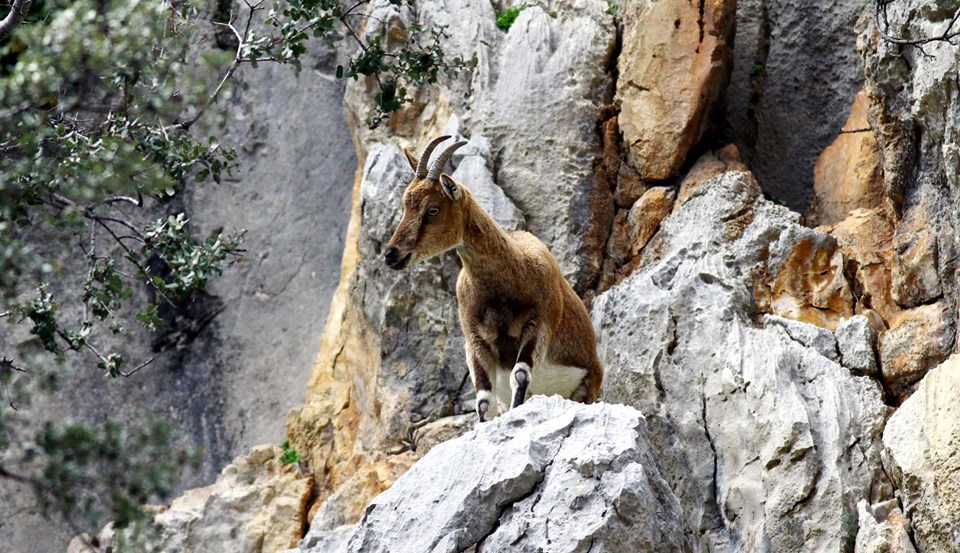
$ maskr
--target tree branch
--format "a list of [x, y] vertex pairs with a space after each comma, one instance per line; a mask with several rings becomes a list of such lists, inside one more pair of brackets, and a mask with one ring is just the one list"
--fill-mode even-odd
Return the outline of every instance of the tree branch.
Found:
[[14, 0], [10, 11], [4, 19], [0, 23], [0, 40], [6, 39], [19, 24], [23, 21], [30, 9], [31, 0]]
[[887, 12], [887, 6], [895, 0], [876, 0], [875, 19], [877, 30], [883, 40], [895, 44], [914, 46], [924, 53], [922, 46], [926, 44], [939, 41], [953, 44], [953, 39], [960, 36], [960, 30], [953, 30], [954, 26], [960, 19], [960, 9], [956, 12], [942, 33], [938, 35], [916, 39], [908, 39], [903, 37], [890, 34], [890, 23]]

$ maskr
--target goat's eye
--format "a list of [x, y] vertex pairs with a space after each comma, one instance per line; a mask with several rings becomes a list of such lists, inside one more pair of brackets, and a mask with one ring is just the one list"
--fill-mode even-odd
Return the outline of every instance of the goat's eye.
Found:
[[436, 216], [440, 213], [440, 209], [437, 207], [432, 207], [428, 208], [427, 213], [430, 217], [434, 217]]

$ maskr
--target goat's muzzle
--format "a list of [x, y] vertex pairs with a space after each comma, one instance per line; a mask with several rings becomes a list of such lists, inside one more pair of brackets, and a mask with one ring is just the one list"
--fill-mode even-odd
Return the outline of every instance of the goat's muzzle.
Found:
[[401, 270], [406, 267], [411, 257], [409, 253], [401, 257], [398, 249], [394, 247], [390, 247], [385, 250], [384, 255], [384, 260], [387, 266], [395, 270]]

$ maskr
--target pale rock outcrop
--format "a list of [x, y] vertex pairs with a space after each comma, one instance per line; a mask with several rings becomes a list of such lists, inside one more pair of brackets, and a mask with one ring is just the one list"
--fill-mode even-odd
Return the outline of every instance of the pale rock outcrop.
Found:
[[[865, 500], [861, 500], [858, 505], [859, 519], [859, 529], [856, 537], [855, 552], [872, 553], [917, 553], [910, 536], [908, 525], [901, 510], [895, 506], [889, 509], [884, 509], [877, 513], [869, 508]], [[878, 519], [877, 514], [885, 515]], [[895, 499], [887, 503], [896, 503]]]
[[619, 124], [627, 150], [627, 159], [644, 180], [663, 180], [677, 175], [691, 148], [702, 138], [712, 121], [711, 116], [723, 98], [731, 66], [735, 3], [727, 0], [708, 0], [701, 2], [686, 0], [667, 1], [629, 0], [619, 4], [623, 20], [622, 50], [618, 60], [617, 100], [621, 103]]
[[724, 172], [731, 171], [745, 171], [749, 170], [742, 162], [739, 150], [735, 144], [729, 144], [715, 152], [709, 152], [702, 155], [682, 178], [676, 203], [675, 209], [681, 205], [703, 184]]
[[874, 377], [878, 376], [877, 351], [877, 345], [878, 333], [876, 329], [867, 318], [861, 315], [857, 315], [851, 318], [843, 320], [835, 332], [837, 346], [839, 351], [841, 364], [858, 374]]
[[[265, 445], [252, 448], [248, 454], [237, 458], [223, 470], [215, 483], [206, 487], [189, 490], [156, 516], [144, 550], [155, 550], [167, 553], [187, 553], [213, 551], [229, 551], [233, 553], [274, 553], [295, 545], [307, 524], [307, 505], [312, 496], [313, 476], [301, 474], [297, 464], [284, 465], [278, 461], [283, 452], [278, 446]], [[101, 535], [100, 547], [103, 552], [111, 551], [110, 544], [121, 538], [108, 527]]]
[[911, 524], [919, 550], [932, 552], [960, 550], [960, 456], [956, 455], [960, 447], [960, 396], [956, 393], [960, 386], [960, 355], [955, 354], [924, 377], [917, 390], [891, 417], [883, 433], [883, 452], [884, 464], [898, 488], [898, 497]]
[[753, 293], [757, 283], [797, 245], [828, 242], [820, 233], [799, 226], [797, 214], [763, 199], [750, 173], [726, 172], [703, 184], [660, 225], [658, 258], [595, 299], [593, 316], [605, 369], [604, 400], [632, 405], [645, 412], [651, 440], [666, 477], [683, 506], [687, 527], [699, 537], [700, 551], [838, 551], [848, 547], [858, 520], [857, 503], [863, 498], [875, 503], [890, 499], [891, 489], [880, 469], [880, 436], [887, 411], [878, 384], [838, 364], [836, 346], [828, 331], [799, 322], [767, 317], [761, 325], [754, 310]]
[[299, 551], [322, 553], [345, 551], [365, 553], [431, 551], [437, 552], [474, 551], [651, 551], [679, 552], [696, 550], [696, 539], [685, 529], [682, 508], [663, 476], [648, 439], [644, 417], [628, 406], [604, 404], [585, 405], [554, 397], [538, 397], [459, 438], [437, 446], [367, 508], [346, 544], [344, 527], [330, 532], [309, 532]]
[[876, 138], [867, 118], [869, 99], [862, 90], [856, 97], [847, 120], [835, 141], [823, 151], [817, 160], [814, 170], [813, 196], [805, 217], [811, 226], [833, 224], [843, 220], [854, 209], [860, 208], [869, 209], [879, 206], [884, 200], [882, 161]]

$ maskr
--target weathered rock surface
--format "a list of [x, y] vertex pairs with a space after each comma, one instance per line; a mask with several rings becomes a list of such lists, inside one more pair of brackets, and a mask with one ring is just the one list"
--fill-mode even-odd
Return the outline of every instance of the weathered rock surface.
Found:
[[878, 376], [877, 351], [878, 332], [866, 317], [858, 315], [841, 322], [835, 333], [841, 364], [858, 374], [873, 376]]
[[341, 550], [363, 553], [413, 551], [454, 552], [476, 547], [476, 551], [648, 551], [681, 552], [695, 549], [697, 544], [684, 528], [682, 508], [662, 475], [649, 443], [643, 415], [628, 406], [603, 404], [583, 405], [556, 397], [538, 397], [461, 437], [437, 446], [369, 506], [344, 548], [342, 544], [343, 528], [330, 533], [309, 532], [300, 551], [327, 553], [339, 542]]
[[[844, 273], [843, 258], [835, 237], [797, 225], [787, 227], [771, 244], [758, 244], [758, 248], [769, 248], [769, 259], [765, 265], [767, 276], [756, 283], [756, 301], [759, 309], [788, 318], [807, 322], [834, 330], [841, 320], [853, 315], [853, 295]], [[747, 226], [751, 224], [752, 214], [748, 211], [732, 214], [725, 230], [729, 239], [734, 238]]]
[[800, 0], [737, 0], [736, 5], [736, 29], [734, 61], [727, 97], [727, 134], [740, 149], [744, 159], [765, 191], [792, 208], [803, 212], [807, 207], [813, 187], [814, 167], [822, 151], [834, 141], [842, 127], [856, 95], [863, 85], [862, 65], [857, 58], [855, 26], [859, 18], [874, 6], [873, 0], [847, 0], [818, 4]]
[[855, 551], [859, 552], [882, 553], [917, 553], [910, 536], [908, 525], [899, 507], [893, 507], [882, 519], [878, 520], [876, 515], [869, 509], [864, 499], [858, 504], [859, 518], [859, 530], [857, 534], [855, 545]]
[[[960, 100], [954, 92], [958, 89], [957, 67], [960, 62], [960, 53], [955, 45], [936, 41], [924, 46], [922, 52], [916, 47], [893, 44], [882, 39], [874, 19], [870, 18], [859, 35], [858, 44], [866, 76], [865, 89], [871, 103], [871, 118], [882, 150], [885, 192], [903, 216], [894, 233], [893, 248], [896, 254], [892, 292], [899, 306], [910, 308], [936, 301], [942, 294], [955, 309], [960, 304], [956, 277], [959, 257], [957, 208], [960, 204], [960, 151], [956, 124], [960, 117]], [[885, 16], [890, 26], [882, 30], [891, 36], [914, 38], [930, 37], [941, 34], [960, 5], [952, 0], [934, 3], [908, 0], [889, 6]]]
[[880, 335], [879, 346], [879, 355], [883, 381], [888, 390], [900, 401], [906, 398], [913, 390], [914, 385], [932, 368], [948, 357], [955, 338], [956, 328], [955, 316], [943, 301], [907, 310], [902, 312], [889, 330]]
[[[190, 490], [173, 502], [170, 507], [154, 517], [156, 534], [151, 538], [145, 550], [155, 550], [167, 553], [187, 553], [213, 551], [229, 551], [233, 553], [275, 553], [296, 544], [307, 523], [307, 504], [312, 495], [313, 477], [299, 474], [297, 465], [284, 465], [278, 462], [283, 450], [275, 446], [257, 446], [225, 468], [215, 483], [209, 486]], [[101, 542], [102, 551], [109, 552], [111, 541], [106, 539]]]
[[732, 61], [732, 40], [736, 3], [723, 0], [708, 0], [700, 3], [686, 0], [667, 1], [631, 0], [622, 3], [619, 10], [623, 18], [622, 50], [618, 60], [617, 98], [621, 104], [619, 124], [627, 150], [627, 159], [644, 180], [663, 180], [677, 175], [690, 150], [701, 138], [713, 122], [711, 116], [723, 98]]
[[960, 449], [960, 396], [956, 393], [960, 386], [960, 355], [955, 354], [924, 377], [917, 390], [891, 417], [883, 433], [883, 451], [884, 465], [898, 488], [898, 497], [910, 522], [920, 551], [960, 551], [960, 457], [957, 453]]
[[702, 184], [727, 171], [750, 171], [742, 162], [738, 148], [734, 144], [729, 144], [715, 152], [709, 152], [701, 156], [684, 176], [681, 181], [676, 203], [676, 207], [683, 204]]
[[891, 497], [879, 463], [880, 436], [886, 413], [878, 383], [838, 365], [832, 338], [801, 322], [772, 319], [758, 326], [751, 297], [759, 279], [799, 244], [820, 241], [818, 233], [798, 226], [798, 215], [763, 199], [749, 172], [727, 172], [703, 184], [660, 225], [660, 257], [594, 300], [593, 318], [607, 375], [604, 384], [605, 400], [630, 404], [646, 413], [651, 440], [666, 477], [683, 506], [687, 527], [699, 536], [700, 551], [839, 551], [849, 547], [858, 518], [857, 502], [864, 497], [875, 503]]
[[892, 238], [896, 223], [895, 216], [887, 205], [872, 209], [855, 209], [843, 220], [831, 226], [820, 226], [818, 230], [828, 233], [836, 239], [841, 253], [846, 263], [847, 272], [853, 279], [854, 295], [856, 299], [855, 312], [862, 315], [869, 310], [877, 313], [883, 321], [881, 327], [885, 330], [896, 318], [902, 309], [893, 298], [892, 284], [895, 261], [895, 253], [892, 248]]
[[813, 196], [806, 216], [808, 224], [813, 226], [834, 224], [846, 218], [850, 211], [859, 208], [869, 209], [879, 206], [884, 200], [882, 161], [876, 138], [867, 118], [869, 101], [865, 93], [861, 92], [856, 97], [847, 120], [835, 141], [822, 152], [815, 165]]

